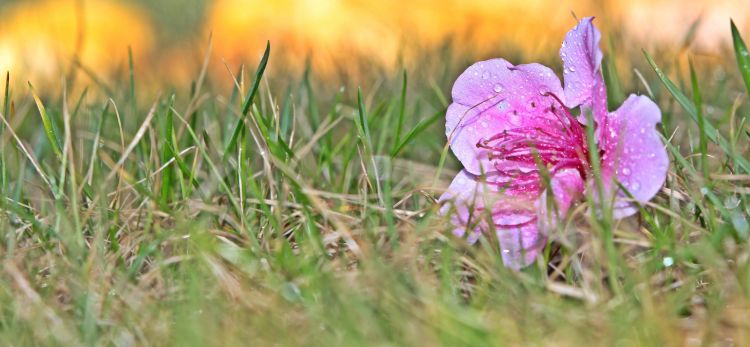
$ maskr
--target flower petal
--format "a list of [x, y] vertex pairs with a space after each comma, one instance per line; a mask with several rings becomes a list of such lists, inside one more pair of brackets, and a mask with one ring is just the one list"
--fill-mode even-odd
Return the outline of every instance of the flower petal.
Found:
[[[439, 202], [443, 204], [440, 211], [441, 215], [449, 215], [454, 228], [452, 233], [458, 237], [466, 237], [469, 243], [475, 243], [481, 235], [491, 230], [488, 215], [492, 216], [491, 221], [494, 225], [500, 244], [505, 265], [514, 269], [519, 269], [531, 263], [544, 245], [544, 235], [538, 232], [536, 212], [534, 208], [535, 201], [529, 197], [515, 196], [511, 197], [501, 195], [493, 185], [486, 184], [481, 178], [470, 174], [464, 169], [455, 178], [445, 193], [440, 197]], [[485, 206], [492, 206], [491, 211], [486, 211]]]
[[[556, 173], [550, 180], [550, 187], [543, 193], [538, 202], [538, 214], [540, 218], [540, 226], [545, 232], [554, 228], [559, 220], [565, 217], [570, 206], [581, 197], [584, 191], [585, 187], [584, 181], [579, 171], [575, 169], [565, 169]], [[550, 200], [550, 191], [553, 193]]]
[[603, 55], [599, 47], [601, 35], [592, 22], [594, 17], [585, 17], [574, 28], [567, 33], [560, 50], [560, 56], [563, 62], [564, 72], [564, 86], [565, 96], [568, 107], [574, 108], [580, 105], [586, 107], [592, 105], [594, 86], [597, 77], [601, 79], [600, 68]]
[[[636, 201], [643, 203], [653, 198], [665, 181], [669, 163], [667, 152], [655, 126], [661, 119], [661, 113], [657, 105], [647, 97], [643, 96], [630, 95], [620, 108], [609, 115], [609, 127], [603, 138], [602, 176], [605, 182], [611, 182], [614, 176], [627, 189]], [[615, 217], [620, 218], [631, 215], [637, 211], [634, 205], [626, 201], [624, 192], [618, 192], [618, 200], [615, 204]]]
[[470, 243], [475, 242], [481, 234], [483, 230], [487, 230], [487, 226], [482, 220], [480, 213], [476, 212], [483, 210], [483, 200], [481, 197], [486, 186], [483, 184], [479, 184], [478, 177], [472, 175], [465, 170], [461, 170], [456, 176], [444, 194], [439, 198], [438, 202], [443, 204], [440, 210], [441, 215], [450, 215], [450, 220], [454, 227], [453, 234], [458, 237], [465, 237], [468, 229], [469, 233], [468, 238]]
[[497, 229], [496, 232], [501, 249], [503, 261], [505, 266], [512, 269], [517, 270], [532, 264], [546, 243], [545, 238], [539, 231], [537, 225], [533, 223], [514, 228], [506, 229]]
[[530, 64], [514, 66], [503, 59], [494, 59], [476, 63], [468, 68], [456, 81], [452, 91], [453, 103], [449, 106], [446, 116], [446, 135], [450, 143], [452, 151], [470, 173], [479, 175], [490, 168], [487, 158], [487, 151], [477, 148], [476, 144], [481, 140], [488, 138], [504, 130], [521, 127], [541, 125], [546, 125], [556, 117], [549, 112], [550, 106], [556, 101], [542, 93], [552, 93], [561, 97], [562, 88], [559, 80], [552, 70], [540, 64]]

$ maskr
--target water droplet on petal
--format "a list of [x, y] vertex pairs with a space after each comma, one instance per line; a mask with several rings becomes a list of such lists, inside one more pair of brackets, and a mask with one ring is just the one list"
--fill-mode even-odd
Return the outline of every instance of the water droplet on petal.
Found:
[[630, 190], [633, 192], [635, 192], [639, 190], [640, 188], [640, 184], [637, 182], [632, 182]]
[[630, 173], [630, 169], [628, 168], [623, 168], [622, 171], [623, 175], [629, 175]]
[[482, 79], [486, 79], [485, 80], [489, 78], [489, 74], [488, 72], [484, 72], [482, 75]]
[[500, 93], [503, 89], [501, 85], [497, 84], [493, 87], [493, 89], [496, 93]]
[[575, 72], [576, 71], [575, 67], [571, 66], [569, 70], [572, 72]]
[[508, 102], [506, 101], [502, 101], [504, 102], [500, 102], [497, 106], [499, 110], [503, 110], [508, 106]]
[[487, 122], [483, 121], [482, 120], [481, 125], [484, 128], [488, 128], [489, 126]]

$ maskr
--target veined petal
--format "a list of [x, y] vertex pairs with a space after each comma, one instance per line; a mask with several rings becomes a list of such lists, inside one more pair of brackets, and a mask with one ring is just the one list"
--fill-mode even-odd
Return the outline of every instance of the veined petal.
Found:
[[579, 120], [584, 123], [586, 122], [585, 112], [591, 111], [595, 122], [602, 127], [607, 114], [607, 102], [606, 87], [601, 72], [601, 63], [603, 55], [600, 46], [601, 34], [593, 24], [593, 17], [586, 17], [580, 21], [578, 25], [568, 32], [560, 50], [560, 56], [563, 62], [564, 72], [563, 76], [566, 101], [568, 107], [573, 108], [580, 106], [583, 111]]
[[[602, 135], [606, 140], [603, 145], [602, 170], [603, 181], [609, 184], [614, 177], [626, 188], [636, 201], [643, 203], [648, 201], [655, 196], [665, 181], [669, 163], [667, 152], [655, 126], [661, 119], [661, 113], [657, 105], [647, 97], [631, 95], [618, 110], [609, 115], [609, 129]], [[615, 217], [622, 218], [634, 213], [638, 210], [631, 204], [625, 201], [626, 194], [619, 191], [615, 205]]]
[[563, 62], [564, 72], [563, 76], [565, 93], [567, 105], [571, 108], [591, 104], [594, 81], [599, 72], [603, 55], [599, 47], [601, 36], [600, 32], [593, 25], [593, 17], [585, 17], [574, 28], [567, 33], [560, 49], [560, 56]]
[[555, 117], [549, 111], [555, 100], [545, 94], [550, 93], [561, 96], [562, 88], [559, 80], [552, 70], [540, 64], [530, 64], [514, 66], [503, 59], [494, 59], [476, 63], [468, 68], [456, 81], [452, 91], [453, 103], [449, 106], [446, 116], [446, 134], [452, 150], [468, 171], [475, 175], [480, 175], [490, 169], [487, 151], [476, 146], [479, 141], [490, 137], [504, 130], [534, 126], [547, 126]]
[[[491, 230], [489, 223], [493, 223], [499, 240], [505, 265], [516, 270], [528, 265], [532, 262], [538, 253], [544, 246], [544, 235], [538, 232], [537, 217], [534, 207], [536, 197], [524, 196], [508, 196], [496, 191], [494, 186], [484, 183], [482, 178], [472, 175], [464, 169], [456, 176], [446, 192], [440, 197], [439, 202], [443, 204], [439, 213], [449, 215], [453, 228], [453, 234], [458, 237], [465, 237], [469, 243], [474, 243], [483, 234]], [[491, 206], [488, 211], [486, 206]]]

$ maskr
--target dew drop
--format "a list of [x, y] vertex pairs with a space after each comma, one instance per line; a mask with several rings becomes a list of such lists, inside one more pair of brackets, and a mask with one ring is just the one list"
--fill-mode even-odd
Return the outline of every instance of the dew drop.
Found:
[[663, 259], [663, 264], [665, 267], [669, 267], [673, 265], [674, 263], [674, 259], [671, 257], [666, 257], [664, 258]]
[[497, 106], [499, 110], [504, 110], [506, 107], [507, 109], [508, 103], [505, 101], [501, 102], [497, 105]]
[[565, 73], [563, 74], [568, 74], [570, 72], [568, 68], [565, 68], [563, 72]]
[[575, 67], [572, 67], [572, 66], [568, 69], [572, 72], [575, 72], [576, 71]]
[[622, 171], [623, 175], [629, 175], [630, 173], [630, 169], [628, 168], [623, 168]]
[[482, 120], [481, 125], [484, 128], [488, 128], [489, 126], [487, 122], [483, 121]]
[[493, 89], [496, 93], [500, 93], [503, 89], [501, 85], [497, 84], [493, 87]]
[[637, 182], [633, 182], [630, 189], [633, 192], [635, 192], [639, 190], [640, 188], [640, 184]]
[[489, 74], [488, 72], [484, 72], [482, 75], [482, 79], [486, 79], [485, 80], [489, 78]]

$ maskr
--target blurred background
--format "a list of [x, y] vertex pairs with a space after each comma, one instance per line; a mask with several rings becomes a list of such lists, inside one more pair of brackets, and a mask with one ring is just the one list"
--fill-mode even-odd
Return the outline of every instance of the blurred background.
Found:
[[[597, 24], [605, 34], [603, 46], [612, 48], [612, 41], [634, 54], [640, 54], [640, 48], [683, 50], [689, 46], [692, 54], [722, 60], [722, 53], [730, 44], [729, 17], [733, 18], [744, 33], [749, 27], [746, 0], [638, 0], [624, 1], [602, 0], [478, 0], [470, 1], [448, 0], [374, 1], [354, 0], [22, 0], [1, 0], [0, 5], [0, 72], [10, 71], [14, 85], [30, 81], [36, 85], [59, 84], [63, 77], [86, 85], [97, 80], [104, 83], [128, 74], [128, 51], [130, 47], [141, 86], [184, 85], [197, 77], [208, 51], [211, 58], [207, 67], [209, 79], [231, 89], [231, 75], [243, 64], [254, 67], [268, 39], [273, 46], [270, 73], [296, 73], [308, 67], [321, 77], [356, 83], [365, 75], [398, 69], [441, 64], [465, 65], [465, 61], [501, 56], [520, 64], [519, 59], [556, 64], [556, 54], [563, 35], [575, 22], [574, 17], [597, 16]], [[460, 55], [460, 62], [428, 58], [447, 50]], [[213, 46], [209, 52], [209, 36]]]

